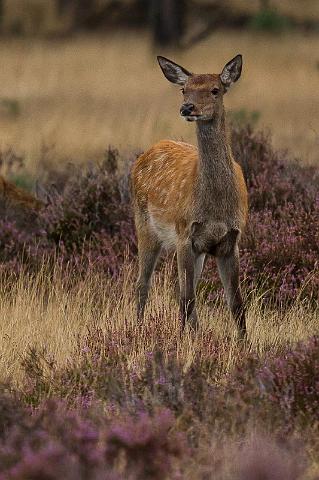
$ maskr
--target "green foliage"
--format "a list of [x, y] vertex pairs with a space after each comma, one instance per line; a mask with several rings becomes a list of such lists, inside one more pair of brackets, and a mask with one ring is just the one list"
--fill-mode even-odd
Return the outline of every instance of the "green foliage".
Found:
[[286, 30], [291, 27], [291, 23], [288, 18], [282, 15], [275, 10], [268, 8], [261, 10], [254, 16], [249, 20], [249, 25], [252, 29], [260, 31], [279, 32]]
[[235, 126], [242, 127], [246, 125], [255, 126], [259, 120], [261, 115], [260, 111], [255, 110], [251, 111], [244, 109], [246, 108], [241, 108], [241, 109], [230, 111], [228, 114], [230, 120]]
[[35, 180], [34, 179], [31, 175], [26, 172], [22, 172], [10, 176], [10, 181], [14, 183], [17, 187], [22, 188], [25, 190], [32, 192], [34, 189]]
[[13, 118], [18, 117], [21, 113], [21, 106], [19, 100], [10, 98], [2, 98], [4, 99], [0, 99], [0, 110], [6, 115]]

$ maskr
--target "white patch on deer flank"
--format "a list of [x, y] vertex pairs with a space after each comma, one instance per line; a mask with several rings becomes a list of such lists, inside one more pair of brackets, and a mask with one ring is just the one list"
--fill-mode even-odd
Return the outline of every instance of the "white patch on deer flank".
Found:
[[161, 221], [159, 219], [156, 215], [156, 209], [150, 206], [149, 211], [149, 215], [150, 223], [151, 227], [158, 237], [162, 244], [163, 248], [170, 250], [176, 248], [177, 236], [174, 224], [168, 224]]

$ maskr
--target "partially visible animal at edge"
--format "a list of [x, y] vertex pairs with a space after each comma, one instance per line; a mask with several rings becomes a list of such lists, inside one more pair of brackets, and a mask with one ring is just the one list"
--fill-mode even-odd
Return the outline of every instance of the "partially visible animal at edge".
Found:
[[44, 203], [33, 195], [25, 190], [15, 185], [15, 184], [4, 179], [3, 176], [0, 176], [0, 201], [3, 206], [17, 207], [35, 211], [41, 209], [44, 205]]
[[162, 140], [136, 159], [132, 172], [132, 180], [135, 222], [138, 240], [139, 270], [136, 293], [138, 319], [143, 318], [151, 277], [160, 253], [164, 249], [176, 249], [177, 255], [180, 299], [180, 311], [183, 328], [187, 321], [194, 330], [198, 325], [195, 301], [197, 285], [201, 275], [206, 255], [215, 256], [220, 277], [224, 287], [226, 298], [241, 337], [246, 337], [245, 310], [241, 292], [239, 276], [239, 241], [247, 220], [248, 206], [247, 190], [241, 167], [234, 161], [226, 130], [223, 97], [231, 85], [240, 78], [242, 67], [242, 56], [238, 55], [227, 63], [220, 74], [194, 74], [165, 57], [159, 56], [158, 62], [166, 78], [171, 82], [181, 86], [183, 101], [180, 111], [181, 116], [188, 121], [195, 121], [198, 147], [179, 141]]

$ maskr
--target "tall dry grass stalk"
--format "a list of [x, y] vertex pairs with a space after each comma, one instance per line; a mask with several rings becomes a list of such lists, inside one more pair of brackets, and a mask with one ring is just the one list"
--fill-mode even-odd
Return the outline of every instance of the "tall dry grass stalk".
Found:
[[121, 275], [117, 280], [91, 273], [85, 279], [73, 278], [71, 273], [57, 269], [50, 275], [46, 266], [34, 276], [23, 274], [11, 285], [1, 284], [0, 323], [0, 382], [11, 378], [16, 385], [23, 383], [24, 377], [21, 362], [29, 350], [34, 347], [41, 351], [45, 351], [48, 358], [52, 358], [58, 366], [64, 367], [70, 359], [75, 362], [79, 343], [89, 330], [99, 327], [105, 333], [113, 335], [116, 340], [116, 348], [121, 349], [123, 344], [123, 354], [127, 355], [127, 341], [131, 346], [129, 356], [125, 361], [138, 369], [143, 366], [147, 352], [154, 352], [159, 347], [167, 355], [176, 350], [178, 359], [186, 370], [191, 367], [195, 357], [204, 362], [210, 360], [212, 349], [218, 344], [218, 373], [225, 373], [246, 353], [253, 351], [260, 356], [268, 350], [276, 352], [288, 344], [304, 339], [319, 332], [319, 314], [300, 301], [284, 312], [264, 308], [256, 291], [251, 295], [248, 310], [248, 341], [246, 346], [239, 346], [235, 327], [226, 308], [221, 303], [207, 304], [199, 294], [199, 308], [200, 328], [196, 335], [187, 330], [181, 335], [171, 264], [163, 271], [155, 274], [145, 320], [142, 324], [135, 321], [134, 291], [135, 269], [127, 261]]
[[227, 60], [239, 52], [243, 53], [244, 65], [241, 83], [225, 96], [226, 107], [234, 111], [243, 110], [260, 112], [259, 126], [273, 130], [275, 146], [290, 148], [293, 155], [301, 156], [305, 162], [318, 160], [319, 125], [318, 117], [319, 101], [314, 89], [318, 78], [317, 55], [319, 38], [316, 34], [287, 33], [280, 36], [236, 31], [217, 31], [204, 41], [185, 51], [151, 51], [149, 38], [146, 34], [128, 32], [55, 41], [14, 39], [2, 41], [0, 47], [1, 63], [6, 67], [0, 70], [1, 95], [0, 108], [1, 150], [12, 146], [19, 152], [26, 153], [28, 169], [36, 173], [40, 159], [55, 163], [68, 161], [79, 162], [100, 159], [109, 143], [128, 151], [143, 149], [158, 140], [166, 137], [195, 142], [194, 127], [183, 123], [178, 114], [181, 99], [178, 90], [162, 79], [156, 61], [156, 54], [160, 53], [173, 58], [193, 71], [218, 72]]

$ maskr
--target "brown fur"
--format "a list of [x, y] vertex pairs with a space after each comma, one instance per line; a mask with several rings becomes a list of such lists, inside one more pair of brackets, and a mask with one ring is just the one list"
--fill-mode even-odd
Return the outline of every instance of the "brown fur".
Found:
[[[194, 146], [187, 143], [167, 140], [161, 140], [138, 158], [133, 166], [132, 175], [136, 206], [146, 213], [149, 208], [154, 211], [154, 215], [161, 222], [177, 226], [190, 223], [194, 206], [194, 188], [197, 183], [197, 177], [199, 165], [198, 149]], [[241, 230], [245, 225], [248, 211], [247, 190], [241, 167], [238, 163], [232, 160], [233, 167], [240, 198]]]

